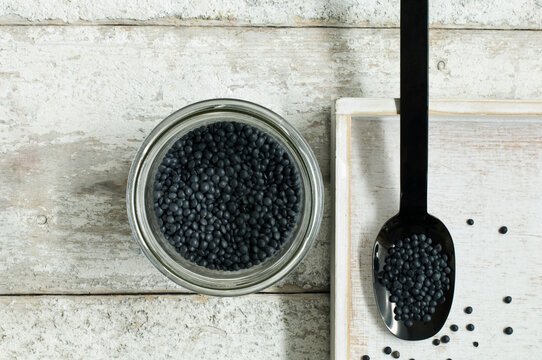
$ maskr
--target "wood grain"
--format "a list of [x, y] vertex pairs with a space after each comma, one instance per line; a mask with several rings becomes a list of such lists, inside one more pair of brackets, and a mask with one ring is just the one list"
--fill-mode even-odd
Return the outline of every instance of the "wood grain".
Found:
[[[542, 308], [542, 264], [539, 247], [542, 236], [542, 227], [538, 219], [542, 205], [542, 116], [515, 115], [494, 117], [481, 115], [460, 116], [434, 115], [430, 121], [429, 184], [429, 212], [442, 220], [447, 226], [453, 237], [456, 251], [457, 271], [456, 290], [453, 307], [447, 323], [437, 336], [448, 334], [452, 339], [449, 344], [437, 347], [431, 345], [431, 339], [419, 342], [405, 342], [390, 336], [378, 315], [372, 288], [371, 255], [375, 238], [382, 224], [398, 211], [399, 187], [399, 122], [397, 117], [370, 115], [352, 118], [351, 165], [352, 182], [351, 233], [351, 279], [352, 286], [350, 336], [351, 359], [356, 359], [365, 354], [372, 356], [380, 353], [385, 345], [401, 352], [401, 357], [470, 359], [475, 358], [536, 358], [542, 338], [541, 314]], [[510, 325], [515, 329], [512, 336], [503, 335], [503, 328]], [[510, 231], [504, 236], [497, 231], [501, 225], [507, 225]], [[459, 333], [451, 333], [448, 328], [453, 323], [460, 325]], [[463, 314], [463, 308], [469, 305], [475, 307], [472, 315]], [[477, 329], [471, 333], [464, 329], [467, 323], [474, 323]], [[502, 298], [507, 295], [514, 297], [511, 305], [504, 304]], [[467, 218], [474, 218], [474, 227], [466, 224]], [[481, 343], [479, 348], [472, 347], [473, 340]]]
[[325, 359], [329, 351], [328, 335], [329, 334], [328, 295], [309, 294], [305, 295], [255, 295], [236, 298], [210, 298], [196, 295], [156, 296], [37, 296], [0, 297], [0, 358], [5, 359], [160, 359], [237, 359], [241, 356], [252, 359]]
[[[327, 290], [329, 285], [329, 135], [331, 104], [336, 98], [358, 96], [398, 97], [399, 88], [399, 35], [397, 30], [351, 29], [249, 29], [80, 26], [76, 27], [0, 27], [0, 177], [3, 181], [0, 196], [0, 270], [9, 276], [0, 277], [0, 294], [144, 292], [184, 291], [167, 280], [152, 267], [132, 240], [125, 212], [125, 184], [130, 162], [144, 136], [165, 116], [188, 103], [212, 97], [235, 97], [257, 102], [274, 110], [293, 123], [306, 138], [317, 156], [326, 185], [326, 209], [323, 225], [315, 245], [300, 267], [271, 291]], [[539, 77], [542, 65], [537, 48], [542, 41], [542, 32], [488, 31], [446, 31], [431, 32], [431, 95], [443, 98], [542, 98]], [[441, 72], [435, 65], [444, 60], [447, 66]]]
[[[0, 0], [0, 23], [7, 24], [86, 24], [90, 23], [113, 24], [209, 25], [214, 26], [345, 26], [399, 27], [399, 2], [392, 0], [352, 0], [332, 1], [306, 0], [219, 0], [193, 1], [147, 0], [130, 1], [84, 0], [65, 1], [60, 0]], [[542, 2], [538, 0], [493, 1], [489, 0], [462, 0], [458, 1], [434, 0], [430, 3], [430, 19], [433, 27], [449, 27], [507, 29], [542, 29]]]

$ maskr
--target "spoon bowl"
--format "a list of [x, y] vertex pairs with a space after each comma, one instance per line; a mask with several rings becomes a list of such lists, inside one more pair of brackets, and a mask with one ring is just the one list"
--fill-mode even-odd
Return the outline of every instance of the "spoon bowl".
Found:
[[[410, 217], [400, 213], [387, 221], [381, 229], [377, 237], [373, 250], [373, 285], [377, 306], [383, 321], [389, 331], [399, 338], [406, 340], [422, 340], [434, 336], [443, 326], [451, 308], [453, 298], [455, 278], [455, 254], [453, 242], [450, 233], [442, 222], [435, 217], [428, 214], [418, 217]], [[434, 244], [441, 244], [442, 252], [448, 255], [448, 265], [452, 271], [448, 275], [450, 279], [450, 289], [445, 292], [446, 302], [438, 304], [430, 322], [415, 321], [413, 326], [407, 328], [403, 322], [394, 320], [394, 311], [396, 304], [389, 301], [389, 291], [380, 282], [377, 278], [378, 272], [382, 270], [389, 248], [393, 247], [398, 240], [415, 234], [424, 234], [432, 239]]]

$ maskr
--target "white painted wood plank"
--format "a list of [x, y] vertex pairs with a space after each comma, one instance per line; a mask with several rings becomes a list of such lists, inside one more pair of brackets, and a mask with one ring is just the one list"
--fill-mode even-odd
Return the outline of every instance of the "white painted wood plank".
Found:
[[[371, 255], [374, 240], [382, 224], [398, 211], [399, 187], [399, 120], [387, 117], [381, 121], [377, 115], [352, 119], [351, 167], [352, 181], [351, 234], [351, 260], [352, 304], [350, 330], [351, 359], [358, 359], [363, 354], [378, 355], [386, 345], [401, 352], [401, 357], [470, 359], [475, 358], [536, 358], [542, 338], [542, 327], [539, 315], [542, 310], [542, 263], [539, 246], [542, 235], [542, 227], [538, 220], [542, 206], [542, 118], [514, 121], [515, 115], [506, 119], [482, 116], [433, 117], [430, 126], [429, 179], [429, 212], [442, 220], [451, 232], [456, 247], [457, 279], [453, 306], [448, 322], [438, 336], [448, 334], [452, 339], [449, 344], [436, 347], [430, 344], [431, 339], [419, 342], [406, 342], [394, 338], [383, 325], [377, 311], [372, 288]], [[514, 335], [506, 336], [502, 332], [505, 326], [514, 327]], [[453, 322], [460, 326], [459, 333], [451, 333], [448, 328]], [[513, 303], [507, 306], [501, 300], [506, 294], [513, 297]], [[469, 305], [474, 306], [474, 313], [470, 315], [463, 314], [463, 308]], [[477, 329], [471, 333], [464, 329], [467, 323], [474, 323]], [[498, 234], [498, 228], [507, 225], [510, 231], [505, 235]], [[474, 218], [475, 226], [467, 226], [466, 218]], [[481, 343], [479, 348], [472, 347], [473, 340]], [[388, 107], [385, 112], [392, 112], [394, 107]], [[526, 112], [534, 112], [537, 106]]]
[[64, 296], [0, 297], [0, 358], [5, 359], [192, 359], [326, 359], [329, 355], [329, 342], [328, 295], [308, 294], [304, 295], [257, 295], [234, 298], [210, 298], [193, 295], [159, 296]]
[[[101, 293], [108, 292], [181, 291], [151, 267], [132, 239], [125, 213], [124, 190], [130, 162], [144, 136], [163, 118], [178, 108], [194, 101], [215, 97], [236, 97], [260, 103], [281, 114], [298, 128], [315, 151], [326, 183], [326, 209], [323, 225], [314, 247], [299, 268], [272, 290], [327, 289], [329, 284], [329, 210], [331, 202], [329, 187], [329, 158], [330, 106], [336, 98], [358, 96], [397, 97], [399, 90], [399, 40], [397, 30], [347, 29], [246, 29], [135, 27], [0, 27], [0, 170], [0, 260], [0, 271], [11, 276], [0, 277], [0, 293]], [[431, 93], [438, 98], [542, 98], [540, 79], [542, 64], [537, 47], [542, 41], [542, 32], [454, 31], [433, 31], [431, 43]], [[438, 71], [435, 65], [441, 60], [447, 62], [444, 70]]]
[[[470, 115], [474, 114], [481, 115], [503, 116], [514, 115], [523, 116], [527, 117], [532, 116], [542, 115], [542, 102], [534, 100], [530, 101], [514, 100], [490, 100], [486, 101], [474, 100], [429, 100], [429, 115]], [[364, 116], [383, 115], [395, 115], [400, 114], [399, 99], [380, 98], [341, 98], [336, 101], [335, 111], [336, 116], [340, 114], [350, 116], [360, 115]]]
[[332, 118], [331, 148], [333, 173], [332, 180], [332, 187], [334, 207], [333, 226], [334, 231], [331, 261], [331, 287], [333, 291], [331, 295], [331, 360], [347, 359], [349, 355], [349, 335], [350, 281], [350, 198], [350, 138], [351, 120], [349, 115], [339, 115]]
[[[282, 25], [291, 26], [320, 25], [395, 27], [399, 26], [399, 1], [383, 0], [377, 2], [370, 0], [349, 0], [325, 2], [314, 0], [253, 0], [249, 1], [239, 0], [178, 1], [168, 0], [121, 0], [112, 2], [105, 0], [77, 0], [73, 1], [53, 0], [33, 0], [29, 1], [9, 0], [0, 0], [0, 21], [5, 24], [82, 23], [108, 23], [197, 25]], [[538, 0], [518, 0], [502, 2], [487, 0], [463, 0], [459, 1], [431, 0], [430, 5], [430, 21], [434, 27], [459, 27], [523, 29], [540, 29], [542, 25], [542, 2]]]

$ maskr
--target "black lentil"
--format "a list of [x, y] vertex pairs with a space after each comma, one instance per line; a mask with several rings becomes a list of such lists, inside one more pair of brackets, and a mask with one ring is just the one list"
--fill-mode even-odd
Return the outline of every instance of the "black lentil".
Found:
[[448, 265], [448, 256], [444, 254], [441, 244], [434, 244], [432, 239], [424, 234], [416, 234], [396, 241], [393, 247], [389, 248], [384, 265], [377, 275], [379, 281], [390, 293], [389, 301], [395, 303], [394, 312], [396, 321], [403, 321], [405, 326], [410, 327], [417, 321], [430, 322], [438, 304], [446, 301], [446, 293], [450, 288], [450, 277], [451, 269]]
[[400, 352], [398, 351], [393, 351], [391, 355], [392, 355], [392, 357], [396, 359], [400, 358]]
[[479, 343], [475, 341], [474, 343], [473, 341], [473, 346], [476, 347], [480, 346], [479, 345]]
[[363, 360], [370, 360], [370, 357], [368, 355], [364, 355], [360, 358]]
[[511, 327], [507, 327], [504, 329], [504, 333], [508, 335], [511, 335], [513, 332], [513, 328]]
[[432, 342], [432, 344], [436, 346], [440, 345], [440, 340], [438, 339], [434, 339]]
[[465, 308], [464, 311], [467, 314], [472, 314], [473, 310], [474, 309], [470, 306], [469, 306]]
[[508, 304], [510, 304], [512, 302], [512, 298], [511, 296], [507, 296], [503, 298], [503, 301]]
[[473, 331], [475, 330], [475, 326], [472, 324], [468, 324], [466, 327], [467, 330], [469, 331]]
[[391, 347], [388, 346], [384, 348], [383, 351], [384, 353], [388, 355], [392, 353], [392, 351]]
[[450, 341], [450, 337], [447, 335], [445, 335], [441, 337], [441, 342], [444, 343], [448, 343]]
[[472, 226], [473, 224], [474, 226], [474, 220], [472, 219], [468, 219], [466, 222], [467, 224]]
[[456, 332], [460, 329], [459, 328], [457, 325], [453, 324], [450, 326], [451, 331]]
[[499, 228], [499, 233], [504, 234], [506, 234], [508, 230], [509, 229], [505, 226], [503, 226]]
[[249, 125], [232, 122], [219, 122], [200, 127], [190, 132], [174, 143], [164, 157], [156, 173], [153, 195], [158, 224], [166, 239], [186, 259], [213, 270], [235, 271], [259, 264], [275, 254], [289, 238], [297, 222], [303, 194], [298, 170], [287, 151], [272, 137]]

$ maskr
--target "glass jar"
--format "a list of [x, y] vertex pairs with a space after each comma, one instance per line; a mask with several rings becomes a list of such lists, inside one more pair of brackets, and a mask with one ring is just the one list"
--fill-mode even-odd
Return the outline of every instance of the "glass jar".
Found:
[[[133, 234], [144, 253], [154, 266], [170, 279], [183, 287], [202, 294], [224, 296], [234, 296], [257, 292], [273, 284], [291, 272], [301, 261], [307, 253], [315, 239], [322, 220], [324, 198], [322, 177], [315, 156], [307, 143], [296, 129], [279, 115], [257, 104], [234, 99], [213, 99], [192, 104], [177, 111], [166, 118], [156, 126], [142, 144], [133, 161], [128, 178], [127, 191], [127, 204], [128, 216]], [[176, 141], [191, 131], [201, 126], [224, 121], [230, 121], [248, 124], [270, 135], [286, 149], [297, 166], [302, 185], [303, 197], [300, 203], [301, 208], [297, 223], [290, 237], [274, 255], [258, 265], [236, 271], [225, 271], [211, 270], [183, 258], [165, 238], [160, 230], [154, 210], [153, 185], [157, 169], [168, 150]]]

